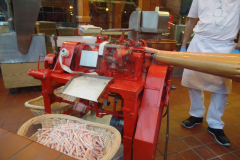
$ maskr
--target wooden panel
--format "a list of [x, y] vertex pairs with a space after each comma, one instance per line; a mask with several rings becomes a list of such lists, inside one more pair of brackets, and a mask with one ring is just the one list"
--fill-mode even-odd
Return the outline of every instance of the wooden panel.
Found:
[[33, 142], [33, 141], [30, 140], [24, 137], [22, 137], [10, 132], [7, 132], [7, 133], [0, 136], [0, 159], [2, 160], [6, 160], [13, 156], [14, 154], [18, 152], [25, 147]]
[[157, 0], [150, 0], [150, 3], [154, 3], [155, 5], [156, 1]]
[[61, 153], [62, 152], [57, 151], [33, 141], [29, 139], [7, 131], [1, 128], [0, 129], [0, 160], [5, 160], [9, 159], [14, 160], [56, 160], [72, 160], [76, 159], [69, 156]]
[[155, 11], [156, 4], [155, 3], [151, 3], [150, 6], [150, 11]]
[[11, 158], [11, 160], [54, 160], [58, 158], [62, 153], [60, 152], [45, 146], [40, 144], [36, 142], [33, 143], [23, 149]]
[[142, 1], [144, 0], [138, 0], [138, 7], [141, 8], [142, 11], [155, 11], [155, 7], [158, 6], [160, 7], [161, 3], [161, 0], [148, 0]]
[[75, 10], [76, 8], [76, 21], [79, 22], [90, 22], [89, 9], [89, 0], [78, 0], [76, 1], [77, 3]]
[[59, 28], [57, 29], [58, 31], [58, 36], [74, 36], [74, 28]]
[[161, 4], [161, 0], [156, 0], [156, 6], [159, 6], [160, 8]]
[[[21, 87], [36, 86], [41, 85], [41, 81], [33, 78], [32, 76], [28, 76], [28, 73], [29, 69], [33, 69], [36, 70], [37, 68], [38, 63], [36, 62], [34, 63], [23, 63], [5, 64], [1, 64], [2, 76], [3, 76], [4, 84], [5, 88], [16, 88]], [[40, 68], [44, 68], [44, 62], [40, 62]]]
[[56, 22], [45, 22], [37, 21], [35, 26], [37, 31], [37, 33], [45, 33], [46, 36], [50, 36], [55, 33], [56, 33]]
[[138, 6], [142, 11], [143, 1], [143, 0], [138, 0]]
[[147, 0], [143, 1], [143, 6], [142, 11], [149, 11], [150, 9], [150, 1], [145, 1]]

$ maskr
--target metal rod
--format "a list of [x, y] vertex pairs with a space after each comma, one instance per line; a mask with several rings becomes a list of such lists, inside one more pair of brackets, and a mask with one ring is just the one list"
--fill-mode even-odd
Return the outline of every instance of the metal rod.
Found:
[[[98, 109], [98, 115], [95, 116], [101, 115], [100, 116], [110, 115], [114, 115], [114, 113], [113, 112], [102, 109], [99, 109], [98, 107]], [[93, 106], [87, 105], [86, 105], [88, 110], [92, 110], [95, 111], [95, 108]], [[117, 113], [118, 118], [119, 117], [123, 117], [123, 114]], [[107, 113], [105, 115], [101, 114], [99, 114], [99, 113]]]
[[55, 51], [54, 52], [56, 57], [58, 53], [57, 40], [58, 39], [56, 33], [54, 33], [54, 35], [53, 39], [55, 43]]
[[[120, 48], [121, 45], [109, 44], [105, 44], [104, 48], [118, 48], [116, 49]], [[93, 43], [90, 42], [86, 42], [86, 45], [91, 45], [100, 46], [100, 44], [98, 43], [93, 42]]]
[[9, 0], [5, 0], [5, 1], [7, 5], [7, 10], [8, 8], [7, 12], [8, 16], [7, 14], [9, 28], [9, 32], [14, 32], [14, 31], [13, 16], [12, 11], [10, 7], [10, 3]]
[[167, 160], [167, 153], [168, 147], [169, 133], [169, 103], [168, 105], [166, 113], [167, 111], [167, 127], [166, 138], [165, 147], [164, 160]]

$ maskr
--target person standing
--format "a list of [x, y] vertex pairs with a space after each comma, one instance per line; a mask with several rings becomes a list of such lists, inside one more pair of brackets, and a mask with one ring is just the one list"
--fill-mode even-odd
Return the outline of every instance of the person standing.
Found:
[[[240, 39], [236, 47], [234, 41], [237, 36], [240, 26], [240, 0], [193, 0], [188, 16], [189, 18], [185, 31], [184, 38], [180, 52], [186, 52], [219, 53], [240, 53]], [[205, 111], [204, 100], [204, 91], [208, 91], [212, 92], [210, 104], [206, 118], [208, 125], [207, 130], [212, 134], [213, 134], [217, 142], [222, 145], [228, 146], [230, 145], [230, 141], [224, 133], [223, 129], [224, 123], [221, 119], [225, 109], [228, 95], [231, 93], [232, 84], [232, 80], [227, 78], [212, 75], [187, 69], [184, 69], [182, 80], [182, 86], [188, 87], [191, 104], [189, 112], [191, 116], [182, 122], [182, 126], [188, 128], [192, 128], [195, 124], [202, 124]], [[195, 34], [187, 50], [186, 47], [188, 41], [193, 31]]]

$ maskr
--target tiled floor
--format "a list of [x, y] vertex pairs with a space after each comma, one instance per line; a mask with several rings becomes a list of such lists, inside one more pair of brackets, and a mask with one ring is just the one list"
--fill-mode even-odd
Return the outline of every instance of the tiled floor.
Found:
[[[221, 160], [234, 160], [240, 159], [240, 83], [236, 82], [233, 82], [233, 90], [228, 99], [228, 103], [222, 119], [225, 123], [224, 131], [231, 141], [231, 147], [223, 147], [216, 143], [213, 136], [206, 131], [207, 127], [206, 119], [204, 119], [204, 123], [191, 129], [186, 129], [181, 127], [181, 122], [185, 119], [189, 117], [188, 111], [190, 105], [188, 92], [187, 88], [181, 86], [181, 78], [173, 78], [173, 84], [177, 86], [177, 90], [171, 92], [170, 97], [170, 134], [168, 152], [168, 160], [200, 160], [204, 159]], [[14, 95], [9, 94], [9, 90], [4, 88], [2, 76], [0, 78], [0, 127], [16, 133], [20, 126], [29, 119], [34, 116], [29, 109], [24, 107], [25, 101], [38, 97], [41, 93], [33, 88], [26, 89], [22, 89], [20, 94]], [[164, 148], [165, 146], [166, 122], [166, 116], [162, 122], [158, 144], [158, 149], [156, 155], [156, 159], [163, 159]], [[205, 92], [205, 104], [207, 109], [210, 101], [211, 93], [209, 92]], [[37, 129], [37, 126], [33, 126], [32, 132]]]

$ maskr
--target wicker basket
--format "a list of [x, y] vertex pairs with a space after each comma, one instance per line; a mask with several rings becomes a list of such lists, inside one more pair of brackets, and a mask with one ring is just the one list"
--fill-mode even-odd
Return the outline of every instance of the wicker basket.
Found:
[[[25, 101], [25, 106], [29, 108], [35, 116], [39, 116], [44, 114], [45, 112], [43, 97], [44, 96], [41, 96], [34, 99], [30, 100], [26, 102]], [[60, 102], [56, 102], [52, 104], [51, 107], [52, 114], [61, 114], [68, 110], [69, 109], [73, 107], [73, 105], [69, 105], [68, 103]], [[61, 97], [65, 100], [71, 101], [72, 102], [76, 101], [76, 97], [69, 96], [61, 93], [61, 91], [63, 87], [61, 87], [54, 90], [54, 94], [59, 97]]]
[[[71, 123], [82, 123], [87, 124], [87, 129], [92, 130], [100, 135], [103, 141], [104, 147], [103, 151], [104, 153], [104, 157], [100, 160], [111, 160], [119, 149], [121, 142], [121, 136], [118, 130], [108, 125], [91, 122], [83, 120], [79, 118], [67, 115], [59, 114], [48, 114], [40, 116], [31, 119], [24, 123], [18, 131], [17, 134], [26, 137], [27, 130], [34, 124], [42, 124], [42, 128], [50, 128], [67, 123], [67, 119]], [[28, 137], [26, 138], [32, 139], [30, 140], [36, 141], [37, 139], [37, 135], [39, 131], [35, 132], [30, 138]]]

